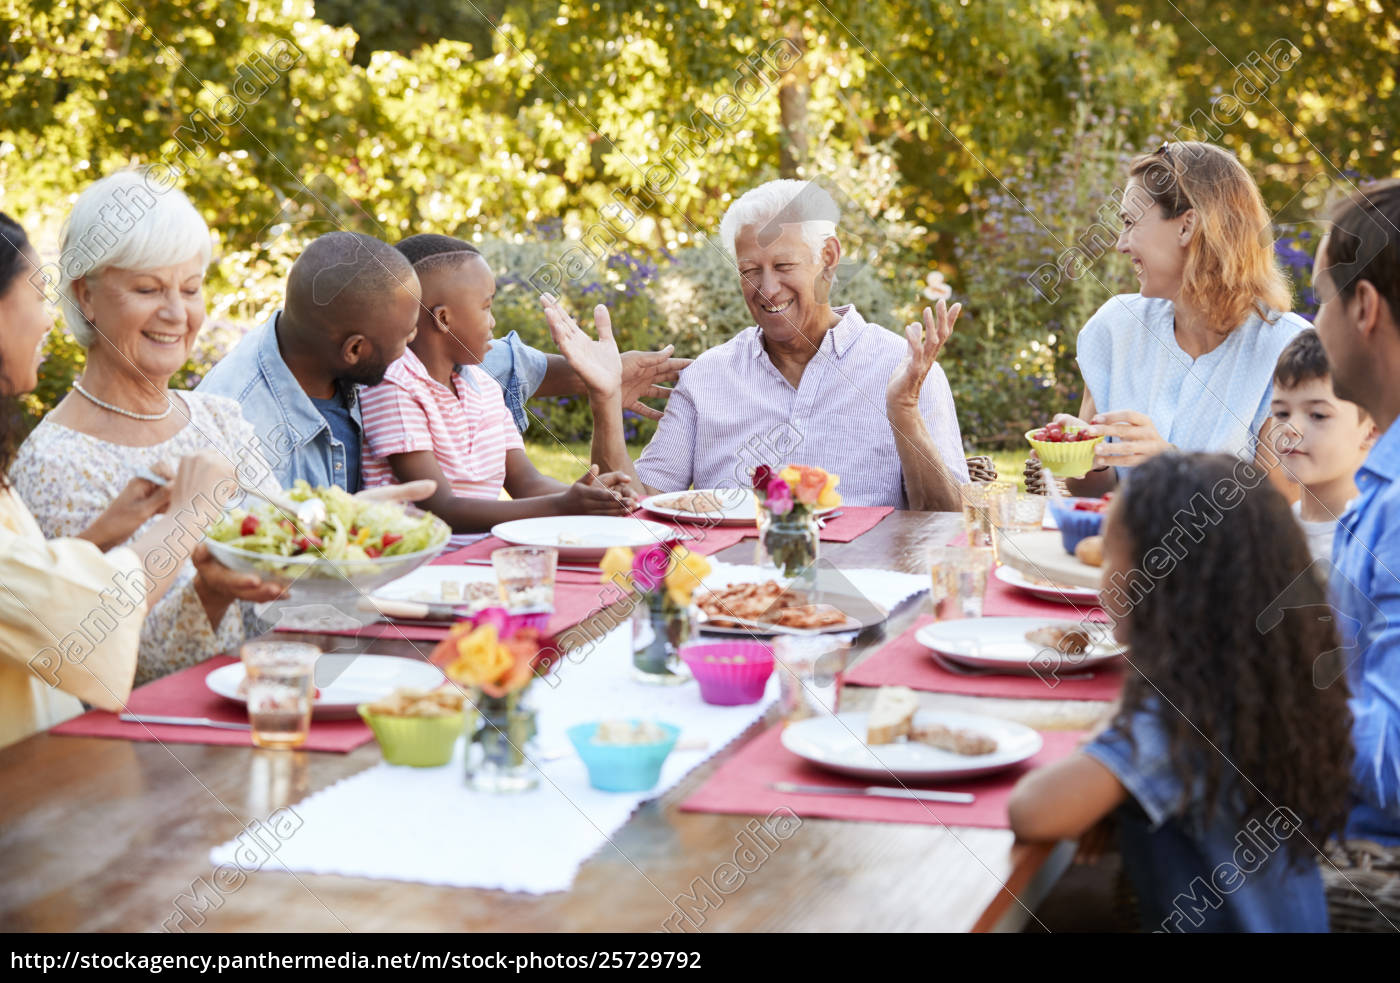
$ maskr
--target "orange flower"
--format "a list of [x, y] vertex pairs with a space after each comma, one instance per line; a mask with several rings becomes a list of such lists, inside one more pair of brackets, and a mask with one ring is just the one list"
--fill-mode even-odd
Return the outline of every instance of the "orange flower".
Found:
[[799, 477], [797, 486], [794, 490], [795, 497], [803, 504], [809, 506], [815, 506], [820, 498], [827, 483], [827, 475], [822, 469], [814, 468], [798, 467]]

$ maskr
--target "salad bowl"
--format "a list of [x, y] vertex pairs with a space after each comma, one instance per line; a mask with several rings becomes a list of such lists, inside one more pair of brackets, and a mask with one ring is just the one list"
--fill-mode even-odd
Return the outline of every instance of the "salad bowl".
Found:
[[435, 515], [412, 512], [399, 503], [359, 500], [338, 488], [312, 488], [300, 481], [287, 496], [294, 502], [318, 500], [324, 505], [324, 520], [307, 524], [267, 503], [233, 509], [209, 530], [206, 543], [217, 560], [235, 571], [253, 574], [289, 587], [289, 596], [283, 601], [298, 606], [323, 604], [343, 610], [358, 597], [403, 576], [439, 555], [451, 536], [449, 527]]

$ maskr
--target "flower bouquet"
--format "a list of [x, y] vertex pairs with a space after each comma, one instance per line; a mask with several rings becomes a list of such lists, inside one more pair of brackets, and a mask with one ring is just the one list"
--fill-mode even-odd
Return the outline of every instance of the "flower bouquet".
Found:
[[842, 497], [834, 490], [840, 478], [819, 468], [790, 465], [777, 472], [764, 464], [754, 470], [753, 483], [759, 506], [760, 539], [768, 555], [787, 577], [796, 577], [808, 570], [817, 559], [819, 543], [816, 513], [840, 506]]
[[632, 593], [634, 606], [634, 675], [642, 682], [665, 684], [683, 682], [688, 678], [678, 652], [694, 631], [695, 618], [691, 607], [692, 595], [712, 569], [704, 557], [690, 551], [676, 541], [668, 541], [635, 553], [627, 547], [608, 548], [600, 564], [605, 582], [613, 582]]
[[480, 611], [455, 625], [435, 649], [430, 659], [456, 684], [467, 688], [476, 711], [474, 731], [470, 734], [467, 757], [468, 782], [477, 790], [493, 792], [527, 791], [537, 786], [540, 777], [529, 752], [536, 732], [535, 711], [523, 705], [523, 697], [532, 679], [548, 670], [550, 664], [536, 616], [511, 614], [497, 606]]

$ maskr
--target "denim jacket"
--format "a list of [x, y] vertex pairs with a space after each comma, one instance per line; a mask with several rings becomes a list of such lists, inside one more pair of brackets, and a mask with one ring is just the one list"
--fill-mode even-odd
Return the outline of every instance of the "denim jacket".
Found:
[[504, 393], [507, 406], [519, 431], [524, 432], [528, 425], [528, 416], [525, 405], [543, 381], [548, 365], [546, 354], [525, 344], [514, 330], [503, 337], [494, 339], [480, 366], [499, 383]]
[[[297, 381], [280, 354], [276, 332], [279, 311], [251, 332], [204, 377], [197, 390], [232, 398], [240, 404], [245, 419], [252, 423], [273, 472], [285, 489], [300, 477], [314, 486], [346, 485], [347, 453], [360, 453], [359, 448], [349, 449], [333, 435], [330, 426]], [[352, 417], [358, 429], [363, 427], [358, 398], [353, 387], [347, 396]]]

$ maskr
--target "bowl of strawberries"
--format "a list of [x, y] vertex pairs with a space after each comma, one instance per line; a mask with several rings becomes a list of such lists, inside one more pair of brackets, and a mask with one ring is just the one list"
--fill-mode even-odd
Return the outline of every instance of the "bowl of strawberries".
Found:
[[1050, 499], [1048, 506], [1060, 531], [1063, 546], [1066, 552], [1073, 555], [1080, 541], [1090, 536], [1100, 535], [1104, 517], [1111, 503], [1112, 494], [1099, 498], [1088, 498]]
[[1057, 476], [1064, 478], [1078, 478], [1083, 476], [1092, 468], [1096, 447], [1104, 438], [1100, 436], [1091, 436], [1087, 430], [1076, 425], [1053, 422], [1026, 433], [1026, 438], [1036, 452], [1043, 466]]

